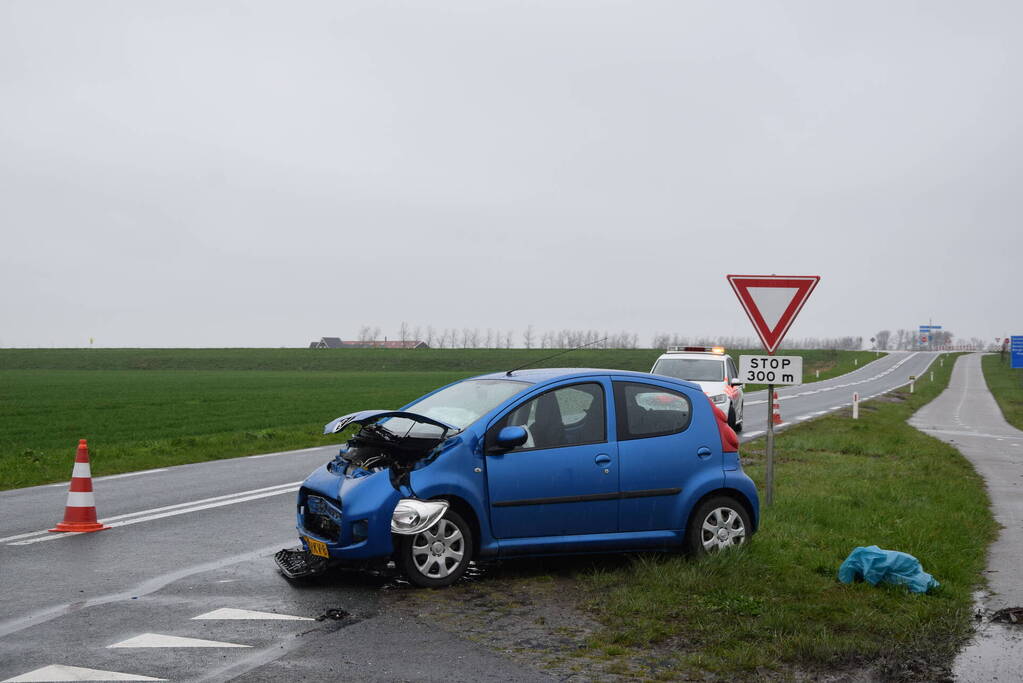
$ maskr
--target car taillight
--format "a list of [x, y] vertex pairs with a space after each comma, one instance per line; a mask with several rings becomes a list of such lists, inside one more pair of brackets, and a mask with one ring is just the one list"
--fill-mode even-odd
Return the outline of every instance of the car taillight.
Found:
[[708, 402], [709, 402], [716, 418], [723, 452], [727, 453], [732, 452], [738, 452], [739, 440], [735, 431], [728, 425], [727, 418], [723, 411], [714, 404], [708, 396]]

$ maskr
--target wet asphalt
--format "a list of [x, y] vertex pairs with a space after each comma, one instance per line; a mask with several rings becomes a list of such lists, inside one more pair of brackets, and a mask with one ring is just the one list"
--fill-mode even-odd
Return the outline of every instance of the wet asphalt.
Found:
[[956, 679], [964, 682], [1023, 681], [1023, 625], [1005, 626], [986, 618], [1000, 609], [1023, 606], [1023, 584], [1019, 572], [1023, 564], [1023, 433], [1006, 422], [983, 377], [980, 360], [982, 354], [970, 354], [957, 359], [948, 388], [936, 399], [918, 411], [909, 421], [913, 426], [956, 447], [972, 464], [985, 480], [995, 518], [1002, 526], [999, 536], [989, 548], [987, 571], [988, 589], [978, 596], [979, 605], [986, 616], [978, 625], [976, 637], [960, 654], [953, 667]]

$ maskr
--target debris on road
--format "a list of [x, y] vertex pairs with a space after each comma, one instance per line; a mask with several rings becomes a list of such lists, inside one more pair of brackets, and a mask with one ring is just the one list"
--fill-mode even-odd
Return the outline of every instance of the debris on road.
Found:
[[1019, 625], [1023, 625], [1023, 607], [1013, 607], [1011, 608], [1004, 608], [997, 611], [991, 616], [991, 621], [994, 621]]
[[303, 579], [323, 574], [327, 568], [327, 561], [323, 558], [312, 556], [302, 548], [282, 549], [275, 554], [274, 558], [280, 571], [286, 578], [294, 580]]
[[885, 550], [875, 545], [867, 547], [858, 547], [854, 549], [840, 567], [838, 573], [839, 580], [847, 584], [864, 580], [873, 585], [883, 582], [907, 586], [911, 592], [924, 593], [941, 585], [931, 575], [923, 571], [921, 564], [914, 556], [899, 551]]
[[316, 621], [324, 621], [328, 619], [336, 621], [346, 619], [349, 615], [348, 611], [338, 608], [332, 608], [326, 610], [324, 613], [316, 617]]

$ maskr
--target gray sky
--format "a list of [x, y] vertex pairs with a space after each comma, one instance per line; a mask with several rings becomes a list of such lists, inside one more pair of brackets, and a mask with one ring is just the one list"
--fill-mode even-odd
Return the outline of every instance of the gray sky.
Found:
[[430, 1], [390, 2], [183, 2], [0, 0], [0, 346], [101, 346], [297, 346], [324, 335], [352, 338], [364, 324], [395, 338], [400, 324], [513, 329], [589, 328], [636, 331], [645, 345], [657, 331], [752, 336], [752, 329], [724, 277], [728, 273], [821, 274], [823, 278], [788, 336], [861, 335], [928, 322], [929, 317], [960, 335], [990, 338], [1023, 331], [1018, 281], [1021, 246], [1022, 3], [1014, 2], [556, 2]]

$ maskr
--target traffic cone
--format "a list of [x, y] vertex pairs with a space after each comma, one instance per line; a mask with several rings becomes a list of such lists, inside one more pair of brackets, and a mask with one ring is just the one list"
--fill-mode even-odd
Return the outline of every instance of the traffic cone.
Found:
[[780, 414], [780, 405], [777, 391], [775, 391], [773, 395], [773, 410], [772, 421], [774, 425], [783, 424], [783, 421]]
[[77, 451], [63, 520], [49, 532], [92, 532], [111, 528], [98, 522], [93, 493], [88, 449], [86, 439], [81, 439]]

